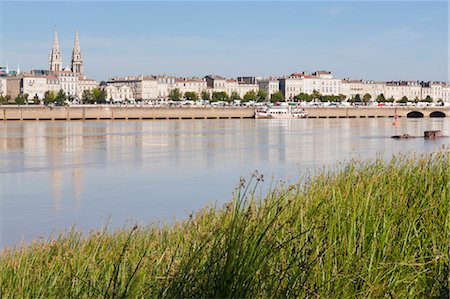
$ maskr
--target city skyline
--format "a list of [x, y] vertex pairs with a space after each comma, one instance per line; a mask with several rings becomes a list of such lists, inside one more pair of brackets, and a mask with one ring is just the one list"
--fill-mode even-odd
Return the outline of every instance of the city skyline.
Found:
[[[2, 51], [0, 63], [8, 63], [12, 69], [18, 61], [22, 70], [48, 68], [47, 55], [51, 48], [54, 28], [58, 30], [64, 68], [69, 65], [74, 31], [78, 29], [84, 58], [86, 75], [101, 81], [111, 77], [144, 74], [165, 74], [186, 77], [214, 74], [230, 77], [246, 75], [267, 76], [281, 76], [300, 71], [331, 70], [336, 77], [345, 78], [387, 81], [392, 80], [417, 80], [448, 81], [448, 2], [379, 2], [375, 3], [329, 2], [310, 3], [304, 2], [285, 2], [281, 3], [255, 2], [232, 3], [202, 2], [180, 3], [138, 2], [129, 3], [107, 2], [57, 3], [51, 2], [29, 3], [7, 2], [1, 4], [2, 18]], [[18, 30], [10, 19], [19, 10], [27, 27], [32, 16], [41, 15], [39, 23], [24, 30]], [[82, 10], [88, 15], [83, 21], [74, 20], [66, 15], [78, 15]], [[287, 16], [279, 23], [269, 18], [275, 12]], [[368, 15], [378, 14], [378, 18], [367, 19]], [[50, 13], [54, 14], [55, 18], [44, 18]], [[105, 14], [98, 15], [100, 6]], [[152, 18], [146, 21], [150, 11]]]

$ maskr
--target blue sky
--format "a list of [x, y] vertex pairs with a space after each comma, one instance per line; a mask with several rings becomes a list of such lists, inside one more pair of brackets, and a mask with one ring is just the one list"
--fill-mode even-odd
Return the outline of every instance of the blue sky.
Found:
[[80, 2], [0, 1], [1, 16], [0, 63], [15, 67], [18, 61], [22, 70], [48, 68], [48, 54], [52, 45], [54, 27], [58, 30], [64, 66], [69, 63], [73, 44], [74, 29], [78, 28], [85, 64], [85, 71], [88, 76], [100, 80], [116, 75], [153, 74], [168, 74], [180, 76], [203, 76], [207, 74], [218, 74], [230, 77], [245, 75], [277, 76], [299, 71], [330, 70], [338, 77], [360, 78], [378, 80], [448, 80], [449, 63], [448, 58], [448, 3], [427, 1], [399, 2], [386, 1], [368, 2], [308, 2], [302, 1], [292, 2], [229, 2], [207, 1], [160, 2], [150, 1]]

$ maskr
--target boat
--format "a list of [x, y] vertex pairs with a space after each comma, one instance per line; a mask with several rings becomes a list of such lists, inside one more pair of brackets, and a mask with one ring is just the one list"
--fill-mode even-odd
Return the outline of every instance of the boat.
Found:
[[260, 109], [256, 110], [255, 117], [259, 119], [264, 118], [283, 119], [287, 119], [306, 118], [308, 114], [305, 110], [300, 108], [288, 106], [270, 106], [272, 107], [267, 107]]

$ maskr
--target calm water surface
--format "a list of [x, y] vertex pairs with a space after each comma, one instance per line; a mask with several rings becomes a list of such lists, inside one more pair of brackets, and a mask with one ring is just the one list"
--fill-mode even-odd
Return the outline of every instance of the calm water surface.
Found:
[[84, 230], [102, 226], [110, 218], [111, 227], [123, 226], [127, 220], [143, 223], [159, 220], [169, 221], [186, 217], [190, 212], [209, 203], [221, 204], [229, 199], [241, 176], [249, 176], [255, 169], [264, 174], [267, 186], [272, 179], [295, 182], [300, 174], [351, 159], [370, 159], [379, 156], [390, 158], [394, 153], [412, 151], [419, 153], [430, 152], [449, 145], [450, 137], [432, 141], [421, 138], [406, 140], [393, 140], [390, 135], [406, 133], [421, 136], [424, 130], [437, 129], [450, 136], [450, 118], [442, 119], [401, 119], [399, 127], [392, 127], [392, 119], [319, 119], [285, 120], [221, 120], [58, 122], [9, 122], [0, 124], [0, 202], [1, 232], [0, 246], [12, 245], [21, 240], [29, 240], [74, 226]]

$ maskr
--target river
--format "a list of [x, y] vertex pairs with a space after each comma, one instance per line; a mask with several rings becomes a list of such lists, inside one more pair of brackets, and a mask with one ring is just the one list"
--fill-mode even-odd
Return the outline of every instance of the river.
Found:
[[444, 135], [450, 135], [450, 118], [400, 119], [399, 126], [392, 126], [392, 119], [376, 119], [365, 119], [229, 120], [93, 121], [5, 122], [0, 125], [0, 246], [13, 245], [22, 240], [28, 241], [67, 229], [73, 226], [84, 231], [104, 226], [108, 221], [111, 228], [122, 226], [130, 222], [147, 224], [156, 220], [169, 221], [186, 218], [189, 213], [207, 204], [221, 205], [230, 198], [241, 177], [249, 177], [256, 169], [265, 176], [264, 187], [279, 180], [295, 182], [301, 173], [310, 172], [352, 159], [390, 158], [393, 154], [410, 152], [421, 153], [436, 151], [443, 147], [449, 150], [450, 138], [427, 140], [420, 138], [401, 140], [390, 139], [391, 135], [404, 134], [423, 136], [423, 130], [442, 130]]

